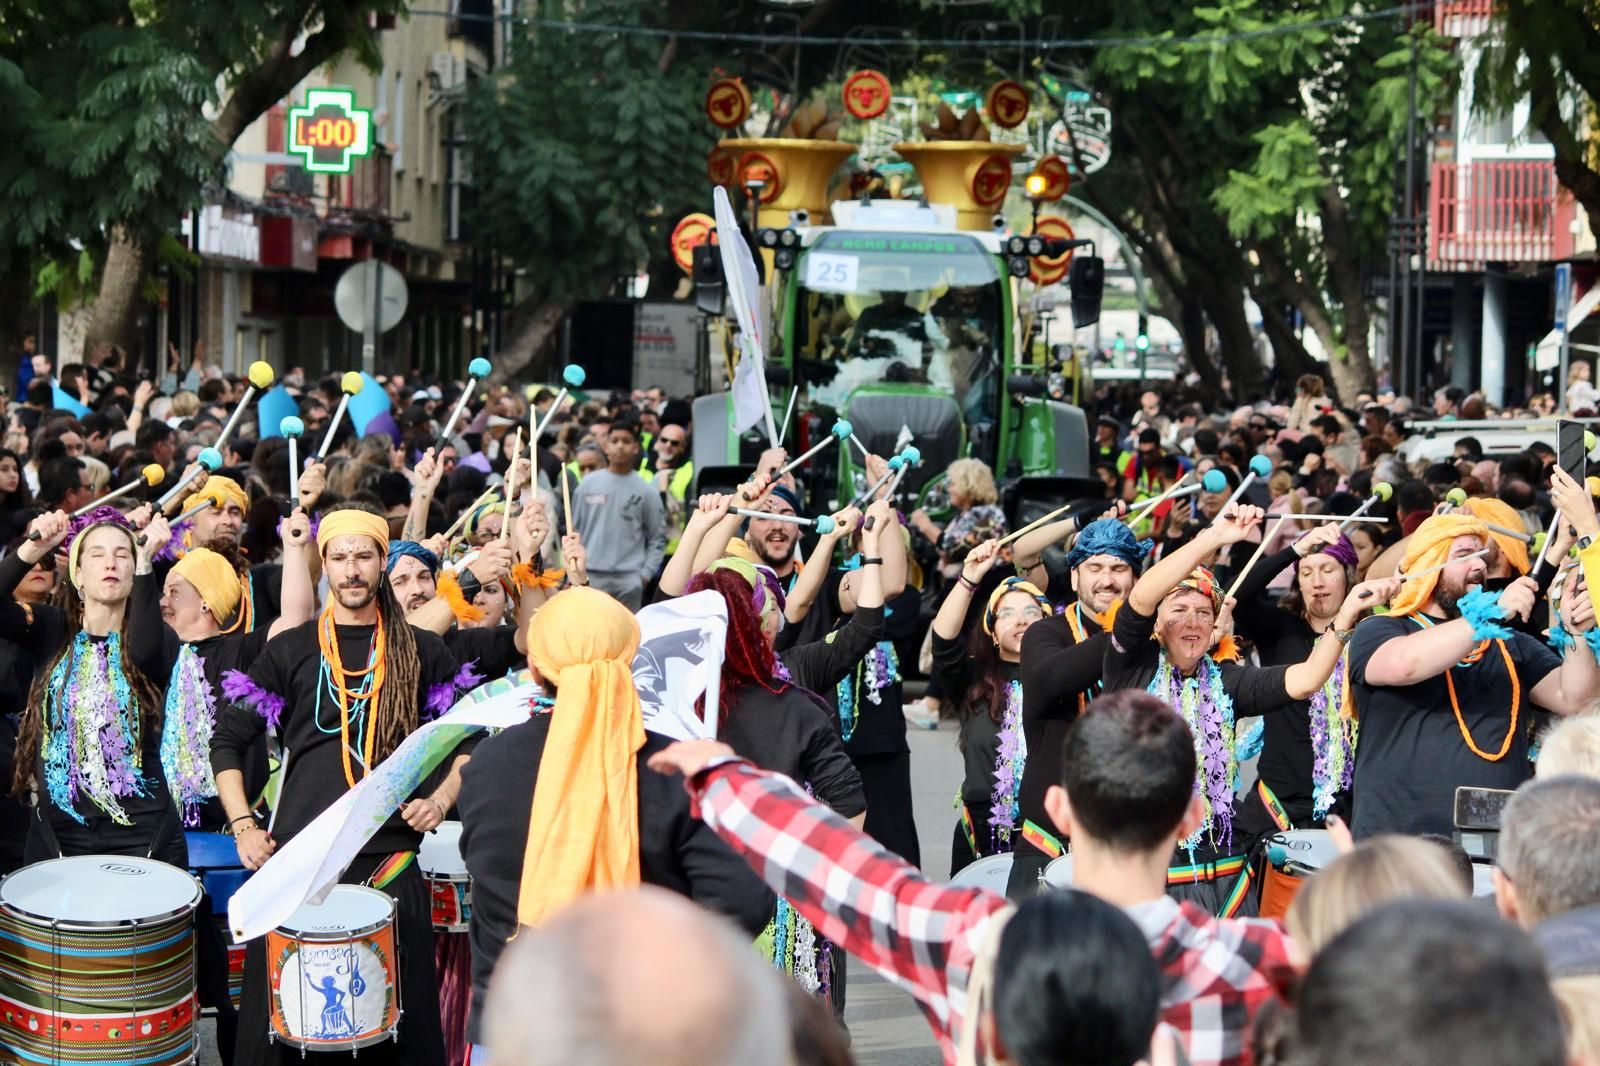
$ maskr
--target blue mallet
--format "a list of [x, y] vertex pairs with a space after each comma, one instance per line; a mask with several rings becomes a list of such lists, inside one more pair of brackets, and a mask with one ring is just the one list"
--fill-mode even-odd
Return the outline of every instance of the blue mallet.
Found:
[[441, 449], [451, 436], [477, 383], [491, 373], [493, 367], [487, 358], [478, 357], [470, 361], [468, 369], [469, 379], [439, 437], [438, 446]]
[[586, 373], [581, 365], [571, 364], [563, 369], [562, 375], [564, 384], [549, 407], [544, 418], [538, 425], [534, 433], [533, 442], [534, 446], [560, 408], [563, 400], [567, 397], [569, 388], [581, 388], [586, 380]]
[[773, 480], [780, 478], [805, 463], [833, 442], [847, 440], [852, 436], [853, 430], [850, 422], [841, 419], [835, 422], [828, 436], [777, 471], [773, 476]]
[[297, 504], [299, 475], [298, 440], [303, 435], [305, 428], [303, 421], [297, 416], [290, 415], [283, 418], [279, 426], [280, 433], [287, 439], [288, 444], [290, 479], [290, 490], [289, 495], [291, 508]]

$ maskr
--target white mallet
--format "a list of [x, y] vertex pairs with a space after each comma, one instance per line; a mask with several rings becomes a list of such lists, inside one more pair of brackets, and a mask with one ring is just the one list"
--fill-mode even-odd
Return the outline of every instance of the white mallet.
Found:
[[1231, 508], [1243, 495], [1257, 478], [1264, 478], [1270, 475], [1272, 471], [1271, 461], [1265, 456], [1257, 455], [1251, 458], [1248, 471], [1238, 487], [1228, 499], [1218, 513], [1219, 520], [1229, 516]]
[[206, 448], [200, 452], [194, 465], [186, 475], [164, 493], [156, 502], [156, 510], [163, 511], [175, 499], [189, 488], [202, 473], [213, 473], [222, 467], [222, 455], [214, 448]]
[[341, 398], [329, 423], [316, 455], [317, 460], [325, 459], [339, 426], [348, 408], [351, 397], [362, 391], [365, 381], [360, 372], [348, 371], [341, 377]]
[[488, 359], [478, 356], [470, 361], [468, 369], [469, 380], [464, 387], [458, 400], [438, 439], [437, 446], [442, 449], [443, 445], [447, 443], [468, 402], [477, 383], [492, 372], [492, 365]]
[[812, 518], [790, 514], [780, 514], [745, 508], [730, 508], [731, 513], [751, 518], [775, 521], [803, 526], [813, 526], [818, 534], [827, 534], [833, 532], [837, 525], [832, 516], [822, 515]]
[[[892, 502], [897, 491], [906, 474], [914, 467], [919, 466], [921, 461], [920, 449], [908, 444], [899, 455], [902, 463], [889, 482], [886, 498]], [[864, 525], [864, 529], [872, 529], [874, 522], [874, 517], [868, 517]]]
[[[74, 518], [80, 517], [111, 500], [126, 494], [142, 486], [153, 487], [160, 484], [165, 477], [165, 469], [158, 464], [152, 463], [142, 468], [140, 477], [88, 503], [73, 511], [70, 516]], [[35, 530], [28, 535], [28, 540], [35, 541], [42, 539], [39, 531]]]
[[290, 487], [289, 496], [291, 509], [298, 504], [298, 492], [300, 472], [298, 454], [298, 443], [305, 430], [304, 422], [298, 416], [289, 415], [280, 420], [279, 431], [288, 440], [289, 480]]
[[888, 470], [851, 502], [850, 506], [859, 508], [873, 497], [894, 475], [904, 463], [904, 459], [897, 455], [890, 458], [887, 462]]
[[244, 395], [222, 430], [213, 447], [220, 451], [233, 432], [257, 391], [270, 388], [275, 380], [275, 374], [271, 365], [264, 361], [259, 360], [250, 364], [247, 373], [249, 384]]
[[583, 367], [577, 364], [571, 364], [563, 369], [562, 375], [564, 384], [550, 405], [544, 417], [539, 423], [533, 436], [534, 446], [561, 407], [562, 402], [567, 396], [570, 388], [580, 388], [586, 380], [586, 373]]
[[[1386, 524], [1390, 519], [1380, 516], [1349, 516], [1305, 513], [1266, 513], [1263, 517], [1267, 519], [1278, 519], [1320, 522], [1365, 523]], [[1345, 525], [1340, 525], [1341, 531]]]
[[1373, 492], [1364, 502], [1341, 523], [1339, 530], [1341, 534], [1347, 526], [1357, 521], [1372, 507], [1378, 503], [1387, 501], [1393, 496], [1393, 487], [1387, 482], [1378, 482], [1373, 487]]
[[842, 419], [835, 422], [828, 436], [774, 473], [773, 480], [777, 480], [805, 463], [835, 441], [844, 441], [852, 436], [852, 425], [847, 421]]

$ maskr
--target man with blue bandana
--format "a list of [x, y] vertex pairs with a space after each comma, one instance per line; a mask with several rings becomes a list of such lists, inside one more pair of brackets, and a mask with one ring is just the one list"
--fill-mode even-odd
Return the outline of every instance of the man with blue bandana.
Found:
[[1048, 786], [1061, 780], [1061, 751], [1066, 733], [1091, 698], [1098, 694], [1108, 632], [1107, 612], [1113, 604], [1125, 599], [1152, 544], [1137, 539], [1123, 520], [1103, 518], [1086, 526], [1075, 540], [1068, 558], [1071, 586], [1077, 598], [1061, 613], [1030, 626], [1021, 644], [1021, 678], [1023, 685], [1023, 725], [1029, 754], [1018, 795], [1022, 827], [1014, 847], [1014, 861], [1006, 893], [1013, 899], [1027, 898], [1036, 892], [1044, 867], [1064, 852], [1064, 846], [1043, 806]]

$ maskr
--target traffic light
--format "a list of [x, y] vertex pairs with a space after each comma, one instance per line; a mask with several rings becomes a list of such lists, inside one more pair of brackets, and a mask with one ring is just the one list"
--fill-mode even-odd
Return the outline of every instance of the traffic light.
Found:
[[1138, 316], [1138, 332], [1136, 340], [1136, 348], [1141, 352], [1149, 351], [1150, 339], [1148, 333], [1148, 316], [1142, 313]]
[[1068, 278], [1074, 328], [1080, 328], [1093, 324], [1099, 320], [1105, 277], [1104, 259], [1093, 255], [1074, 255], [1071, 264]]
[[692, 253], [692, 279], [695, 291], [695, 302], [698, 309], [706, 314], [720, 316], [724, 310], [725, 286], [720, 254], [718, 248], [708, 242], [696, 246]]

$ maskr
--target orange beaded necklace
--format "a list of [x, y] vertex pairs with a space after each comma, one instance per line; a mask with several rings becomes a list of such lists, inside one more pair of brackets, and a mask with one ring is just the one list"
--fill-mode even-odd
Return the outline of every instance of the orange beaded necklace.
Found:
[[[378, 728], [376, 720], [379, 694], [386, 676], [386, 646], [382, 613], [378, 614], [373, 639], [373, 650], [370, 663], [365, 669], [347, 670], [343, 665], [333, 617], [333, 605], [331, 600], [319, 618], [318, 641], [322, 657], [328, 665], [329, 684], [338, 702], [340, 718], [341, 753], [344, 774], [350, 788], [357, 783], [350, 755], [350, 725], [352, 704], [365, 700], [370, 711], [362, 745], [363, 759], [368, 772], [373, 765]], [[352, 690], [346, 679], [354, 679], [358, 686]], [[361, 690], [361, 679], [370, 679], [365, 689]]]
[[[1511, 685], [1510, 724], [1504, 740], [1497, 753], [1490, 754], [1479, 748], [1463, 716], [1452, 674], [1453, 667], [1447, 667], [1444, 673], [1451, 705], [1458, 728], [1470, 751], [1485, 761], [1496, 762], [1503, 760], [1509, 752], [1516, 734], [1520, 707], [1520, 679], [1505, 639], [1497, 639], [1491, 642], [1497, 645], [1506, 666]], [[1471, 665], [1481, 660], [1491, 641], [1481, 641], [1460, 665]], [[1434, 625], [1433, 621], [1420, 614], [1412, 614], [1413, 618], [1426, 629]]]

